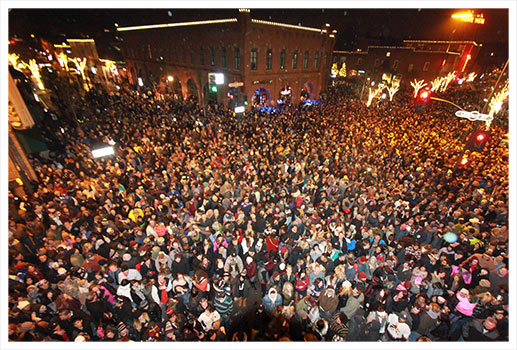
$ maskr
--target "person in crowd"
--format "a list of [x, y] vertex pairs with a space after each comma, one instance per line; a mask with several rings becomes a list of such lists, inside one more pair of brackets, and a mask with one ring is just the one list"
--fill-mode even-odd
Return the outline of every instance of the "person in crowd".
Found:
[[[50, 153], [29, 155], [38, 179], [32, 184], [35, 191], [21, 198], [9, 192], [8, 284], [9, 339], [15, 341], [126, 341], [303, 340], [344, 341], [508, 341], [509, 308], [508, 201], [509, 197], [507, 123], [494, 119], [490, 128], [491, 139], [482, 153], [467, 151], [468, 163], [454, 167], [466, 137], [465, 121], [451, 117], [449, 111], [435, 103], [423, 117], [417, 113], [402, 90], [399, 99], [371, 107], [335, 86], [317, 106], [286, 106], [270, 114], [257, 109], [237, 118], [222, 106], [201, 106], [193, 101], [182, 101], [152, 89], [138, 91], [126, 86], [110, 94], [97, 85], [81, 97], [80, 116], [89, 122], [78, 124], [69, 119], [69, 102], [57, 95], [59, 120], [40, 127]], [[457, 85], [443, 95], [461, 105], [485, 103]], [[114, 144], [115, 155], [94, 159], [90, 149], [99, 143]], [[486, 77], [478, 83], [481, 89], [492, 78]]]

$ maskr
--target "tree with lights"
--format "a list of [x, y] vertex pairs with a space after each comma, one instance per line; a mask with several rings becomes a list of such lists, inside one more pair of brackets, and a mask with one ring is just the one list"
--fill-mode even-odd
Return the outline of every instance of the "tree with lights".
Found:
[[57, 55], [58, 59], [58, 60], [65, 69], [67, 71], [69, 71], [68, 62], [69, 58], [68, 57], [65, 53], [62, 52]]
[[444, 82], [445, 78], [446, 77], [438, 77], [431, 81], [431, 91], [433, 91], [433, 92], [439, 89], [443, 82]]
[[456, 78], [455, 73], [451, 72], [447, 74], [440, 90], [442, 92], [446, 90], [450, 82]]
[[369, 95], [368, 100], [366, 104], [366, 105], [368, 108], [371, 104], [374, 98], [382, 91], [382, 87], [378, 87], [374, 90], [371, 89], [373, 88], [369, 88]]
[[417, 81], [416, 78], [414, 81], [410, 83], [411, 85], [414, 89], [414, 96], [416, 99], [419, 90], [424, 87], [427, 86], [427, 83], [424, 82], [424, 80]]
[[391, 101], [392, 101], [395, 94], [399, 89], [399, 87], [398, 85], [396, 86], [387, 87], [388, 92], [390, 100]]
[[346, 64], [344, 61], [341, 68], [339, 71], [339, 76], [344, 77], [348, 76], [347, 75], [346, 68]]
[[15, 68], [19, 67], [18, 66], [18, 60], [20, 56], [14, 53], [10, 54], [8, 54], [8, 59], [10, 64]]
[[337, 76], [338, 72], [338, 67], [337, 63], [333, 63], [332, 67], [331, 68], [331, 75], [333, 76]]
[[28, 68], [31, 72], [34, 79], [36, 80], [38, 88], [41, 90], [44, 90], [44, 86], [42, 81], [39, 67], [37, 64], [35, 59], [31, 59], [28, 64], [22, 61], [22, 62], [26, 68]]
[[80, 73], [84, 83], [84, 85], [83, 85], [86, 91], [88, 91], [89, 90], [88, 81], [85, 75], [85, 71], [87, 60], [86, 58], [81, 59], [79, 58], [74, 58], [70, 60], [73, 61], [75, 63], [76, 67], [76, 68]]

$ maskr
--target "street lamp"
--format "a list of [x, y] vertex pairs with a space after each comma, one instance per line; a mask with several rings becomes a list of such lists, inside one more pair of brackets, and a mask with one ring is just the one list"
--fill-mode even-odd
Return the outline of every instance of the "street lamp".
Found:
[[168, 77], [168, 81], [171, 82], [174, 80], [173, 76], [169, 75]]

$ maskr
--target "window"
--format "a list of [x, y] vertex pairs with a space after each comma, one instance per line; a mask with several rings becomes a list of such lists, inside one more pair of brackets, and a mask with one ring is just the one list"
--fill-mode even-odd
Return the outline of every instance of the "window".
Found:
[[307, 49], [304, 54], [303, 67], [303, 69], [307, 69], [308, 68], [309, 52]]
[[203, 65], [205, 64], [204, 55], [204, 51], [203, 47], [200, 47], [199, 52], [200, 50], [200, 64]]
[[268, 49], [266, 53], [266, 68], [267, 70], [271, 70], [272, 68], [272, 50], [270, 49]]
[[378, 67], [379, 65], [380, 60], [378, 59], [376, 59], [374, 65], [374, 67]]
[[250, 62], [250, 69], [253, 70], [257, 70], [257, 50], [258, 49], [255, 48], [251, 49]]
[[393, 64], [393, 69], [396, 70], [398, 68], [399, 60], [395, 60]]
[[316, 69], [318, 68], [319, 58], [319, 52], [316, 52], [314, 57], [313, 68]]
[[187, 62], [186, 55], [186, 51], [185, 47], [182, 47], [182, 57], [183, 63], [186, 63]]
[[221, 51], [222, 59], [222, 66], [225, 67], [227, 66], [227, 54], [226, 47], [222, 47]]
[[325, 53], [324, 58], [324, 66], [326, 67], [328, 64], [328, 53]]
[[297, 68], [298, 52], [296, 49], [293, 53], [292, 60], [292, 69], [296, 69]]
[[280, 59], [280, 69], [285, 69], [285, 64], [286, 50], [282, 50], [281, 52]]
[[210, 63], [213, 67], [215, 64], [215, 51], [213, 47], [210, 47]]
[[424, 72], [429, 70], [430, 62], [428, 61], [427, 63], [426, 61], [423, 67], [423, 70]]
[[234, 50], [234, 68], [236, 69], [240, 69], [240, 49], [236, 47]]
[[195, 57], [194, 50], [191, 46], [190, 51], [190, 63], [193, 64], [194, 64], [195, 61]]
[[412, 72], [413, 71], [413, 67], [414, 65], [413, 64], [409, 64], [408, 67], [408, 72]]
[[362, 63], [362, 58], [358, 58], [357, 62], [357, 66], [360, 67]]

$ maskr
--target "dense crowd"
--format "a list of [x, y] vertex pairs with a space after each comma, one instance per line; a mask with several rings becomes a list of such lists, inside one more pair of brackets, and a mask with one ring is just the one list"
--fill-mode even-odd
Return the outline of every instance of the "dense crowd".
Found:
[[[63, 133], [48, 129], [48, 142], [58, 142], [63, 147], [30, 159], [40, 181], [34, 184], [35, 192], [20, 198], [9, 192], [9, 339], [13, 341], [381, 341], [508, 341], [508, 167], [506, 131], [493, 124], [491, 139], [483, 153], [468, 153], [469, 162], [452, 171], [472, 123], [449, 112], [419, 115], [409, 103], [392, 103], [370, 108], [352, 97], [307, 107], [291, 107], [272, 114], [252, 112], [240, 117], [213, 105], [203, 110], [195, 104], [176, 101], [155, 93], [123, 90], [110, 96], [96, 89], [86, 96], [82, 111], [85, 123], [66, 127]], [[94, 159], [90, 150], [113, 143], [116, 155]]]

